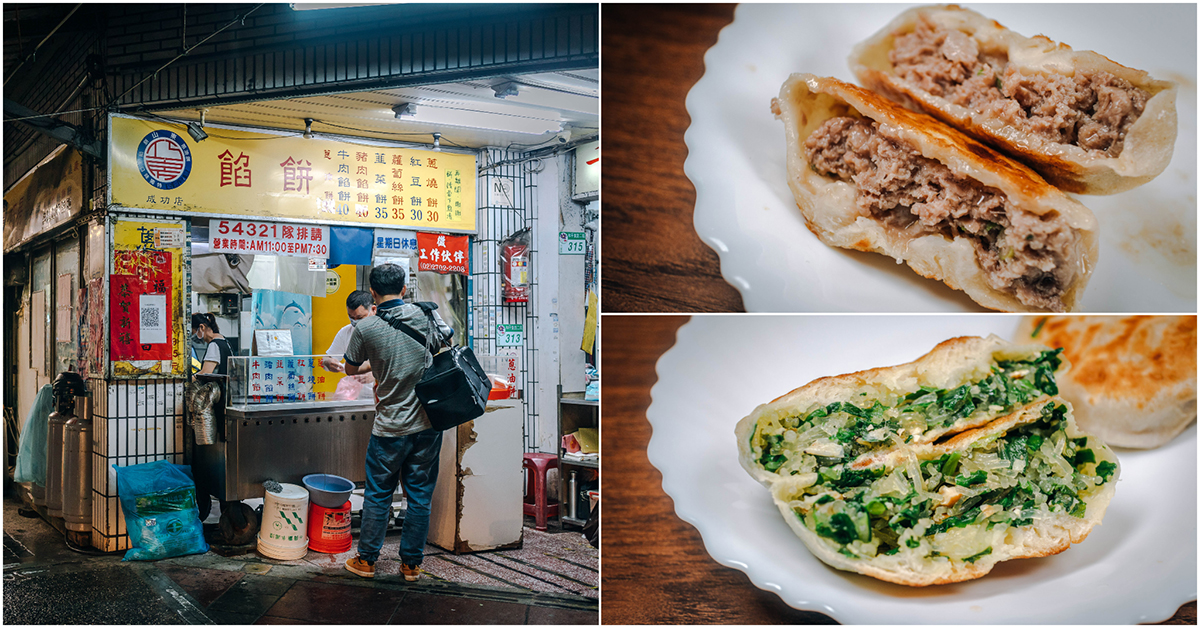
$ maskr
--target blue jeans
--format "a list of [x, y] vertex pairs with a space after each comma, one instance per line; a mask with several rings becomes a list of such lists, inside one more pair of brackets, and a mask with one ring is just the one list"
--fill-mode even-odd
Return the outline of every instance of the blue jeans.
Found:
[[430, 504], [437, 479], [442, 432], [430, 429], [419, 433], [396, 437], [371, 436], [366, 455], [366, 481], [358, 553], [361, 558], [368, 561], [377, 561], [382, 548], [393, 497], [398, 482], [402, 483], [407, 500], [407, 512], [402, 529], [399, 555], [405, 565], [421, 565], [429, 527]]

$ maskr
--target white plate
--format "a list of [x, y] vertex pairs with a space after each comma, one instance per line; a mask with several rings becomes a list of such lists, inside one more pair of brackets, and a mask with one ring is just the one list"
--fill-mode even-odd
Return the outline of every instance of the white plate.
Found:
[[677, 514], [699, 530], [709, 553], [718, 563], [744, 571], [757, 587], [776, 593], [792, 607], [826, 613], [842, 623], [894, 624], [903, 623], [972, 624], [976, 623], [1093, 624], [1152, 622], [1169, 619], [1183, 603], [1197, 598], [1196, 425], [1167, 445], [1154, 451], [1116, 450], [1122, 466], [1118, 487], [1103, 522], [1085, 541], [1056, 556], [1003, 562], [981, 580], [915, 589], [829, 568], [813, 556], [785, 523], [767, 491], [739, 467], [734, 425], [756, 407], [818, 377], [911, 361], [951, 336], [996, 334], [1010, 338], [1018, 317], [979, 314], [960, 316], [699, 316], [680, 329], [675, 346], [659, 360], [648, 418], [654, 431], [647, 451], [652, 464], [662, 472], [664, 490], [673, 499]]
[[[852, 46], [885, 26], [908, 5], [821, 5], [743, 4], [705, 57], [706, 72], [686, 98], [692, 123], [684, 137], [689, 150], [684, 170], [697, 189], [694, 225], [701, 239], [719, 253], [723, 277], [740, 291], [747, 311], [816, 311], [881, 312], [975, 311], [982, 309], [962, 293], [920, 276], [887, 256], [828, 247], [807, 230], [786, 183], [784, 129], [770, 112], [770, 102], [791, 72], [808, 72], [855, 82], [846, 60]], [[1079, 308], [1088, 312], [1196, 312], [1196, 5], [983, 5], [972, 8], [1024, 35], [1043, 34], [1081, 50], [1095, 50], [1123, 64], [1178, 82], [1178, 132], [1173, 160], [1165, 172], [1149, 184], [1119, 195], [1076, 197], [1098, 216], [1101, 245], [1098, 263]]]

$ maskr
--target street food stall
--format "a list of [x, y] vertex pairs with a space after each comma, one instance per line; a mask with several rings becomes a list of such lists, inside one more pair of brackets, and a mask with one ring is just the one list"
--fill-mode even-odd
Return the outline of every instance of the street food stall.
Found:
[[[338, 331], [348, 324], [346, 297], [368, 287], [371, 268], [387, 262], [409, 271], [407, 300], [437, 302], [440, 316], [455, 330], [455, 341], [467, 345], [467, 280], [471, 234], [475, 231], [476, 155], [470, 151], [430, 150], [376, 140], [310, 139], [279, 131], [209, 127], [203, 142], [189, 138], [187, 125], [114, 114], [110, 119], [110, 212], [90, 228], [83, 316], [94, 342], [82, 342], [87, 372], [110, 375], [110, 383], [94, 382], [98, 497], [93, 513], [101, 547], [110, 547], [125, 533], [117, 505], [113, 463], [121, 466], [163, 457], [192, 465], [203, 516], [212, 496], [225, 505], [264, 495], [263, 481], [295, 482], [308, 473], [330, 473], [363, 483], [363, 462], [374, 415], [373, 395], [320, 364]], [[206, 346], [191, 336], [190, 314], [211, 313], [231, 349], [212, 444], [196, 443], [192, 413], [184, 410], [185, 385], [203, 359]]]

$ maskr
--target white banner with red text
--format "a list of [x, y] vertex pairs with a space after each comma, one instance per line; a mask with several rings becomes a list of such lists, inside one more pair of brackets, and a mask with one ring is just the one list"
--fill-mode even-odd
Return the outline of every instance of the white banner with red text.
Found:
[[210, 224], [210, 246], [213, 253], [277, 255], [327, 259], [330, 255], [330, 235], [328, 226], [300, 226], [292, 224], [241, 220], [212, 220]]

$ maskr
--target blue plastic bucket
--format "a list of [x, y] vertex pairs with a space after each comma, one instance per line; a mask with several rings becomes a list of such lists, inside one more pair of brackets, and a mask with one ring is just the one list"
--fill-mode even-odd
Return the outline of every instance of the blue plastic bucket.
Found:
[[348, 499], [355, 486], [354, 483], [345, 478], [329, 474], [311, 474], [303, 477], [302, 482], [308, 490], [312, 502], [325, 508], [336, 509], [341, 507]]

